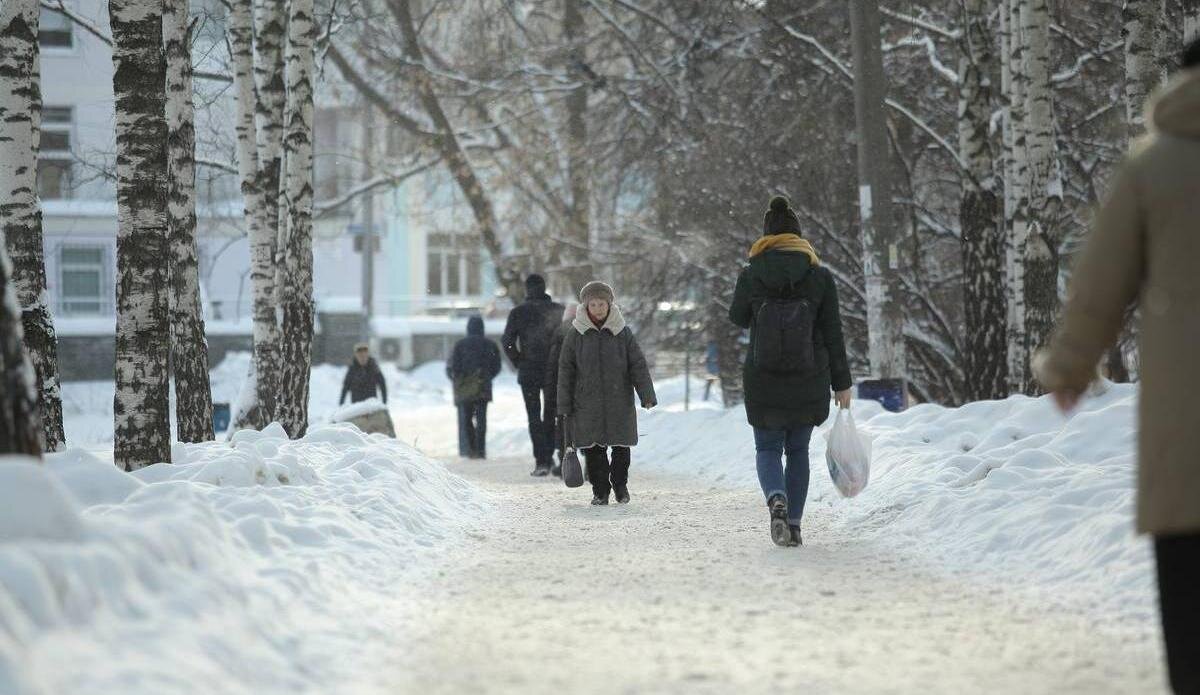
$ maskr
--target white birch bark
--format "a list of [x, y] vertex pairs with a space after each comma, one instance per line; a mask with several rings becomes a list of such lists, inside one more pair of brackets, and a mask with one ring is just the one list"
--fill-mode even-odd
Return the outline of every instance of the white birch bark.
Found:
[[958, 134], [961, 157], [969, 169], [963, 179], [960, 206], [961, 241], [964, 270], [963, 290], [965, 323], [964, 355], [967, 396], [970, 400], [998, 399], [1007, 395], [1006, 301], [1003, 269], [1005, 242], [1002, 207], [997, 193], [994, 156], [989, 132], [993, 98], [989, 76], [992, 65], [992, 37], [987, 26], [988, 7], [984, 0], [963, 0], [962, 49], [959, 68], [959, 89]]
[[259, 193], [257, 234], [251, 238], [251, 278], [254, 295], [253, 312], [258, 401], [263, 426], [276, 418], [275, 407], [279, 389], [280, 355], [280, 336], [276, 273], [280, 219], [281, 181], [286, 90], [284, 82], [284, 43], [286, 39], [286, 3], [276, 0], [256, 0], [254, 6], [254, 69], [257, 98], [255, 102], [256, 142], [258, 165], [256, 185]]
[[[1028, 228], [1024, 249], [1025, 327], [1026, 359], [1049, 340], [1058, 314], [1059, 245], [1061, 236], [1055, 220], [1062, 201], [1063, 189], [1054, 132], [1054, 111], [1050, 59], [1050, 15], [1047, 0], [1023, 0], [1021, 9], [1022, 29], [1026, 41], [1027, 131], [1029, 205]], [[1035, 392], [1039, 389], [1030, 377], [1025, 382], [1025, 392]]]
[[312, 132], [314, 106], [313, 85], [315, 29], [313, 0], [291, 0], [288, 27], [287, 83], [286, 178], [286, 200], [287, 222], [281, 245], [285, 272], [280, 299], [283, 321], [281, 347], [281, 389], [277, 418], [292, 437], [302, 437], [306, 431], [314, 319], [313, 284], [312, 214], [313, 201]]
[[41, 449], [57, 452], [64, 444], [64, 437], [55, 330], [47, 297], [41, 208], [36, 191], [36, 163], [38, 151], [40, 111], [41, 107], [38, 34], [39, 6], [36, 0], [5, 0], [0, 5], [0, 232], [12, 265], [11, 289], [20, 308], [25, 348], [35, 373], [41, 424]]
[[25, 353], [21, 312], [12, 278], [12, 269], [4, 244], [0, 242], [0, 454], [20, 454], [40, 456], [42, 431], [38, 416], [36, 380], [32, 364]]
[[175, 384], [177, 438], [184, 442], [210, 441], [214, 438], [208, 352], [200, 293], [196, 232], [195, 139], [188, 0], [164, 0], [163, 26], [167, 64], [166, 93], [167, 103], [169, 196], [168, 211], [171, 352], [170, 359]]
[[1024, 252], [1027, 235], [1028, 191], [1026, 76], [1025, 65], [1026, 42], [1021, 23], [1021, 6], [1030, 0], [1006, 0], [1005, 12], [1008, 46], [1006, 61], [1008, 68], [1008, 124], [1010, 145], [1006, 176], [1006, 256], [1008, 311], [1008, 365], [1010, 390], [1024, 392], [1027, 387], [1029, 356], [1025, 338], [1025, 296], [1024, 283], [1025, 267]]
[[113, 38], [114, 88], [116, 111], [118, 227], [117, 242], [117, 303], [115, 422], [114, 460], [126, 471], [170, 460], [169, 383], [169, 334], [167, 208], [167, 129], [165, 115], [165, 60], [162, 29], [163, 0], [109, 0], [109, 12]]
[[1123, 32], [1125, 45], [1124, 96], [1128, 138], [1131, 142], [1145, 132], [1145, 104], [1151, 93], [1164, 77], [1156, 55], [1159, 21], [1162, 10], [1162, 0], [1126, 0], [1122, 10]]
[[239, 400], [240, 407], [233, 415], [231, 433], [247, 427], [260, 429], [271, 422], [276, 394], [269, 379], [266, 384], [257, 378], [260, 369], [272, 374], [277, 362], [278, 330], [276, 320], [274, 289], [274, 276], [271, 270], [273, 246], [269, 232], [264, 229], [265, 215], [261, 188], [256, 115], [258, 108], [258, 99], [254, 76], [255, 33], [252, 0], [233, 0], [228, 19], [229, 48], [234, 64], [234, 83], [237, 99], [236, 132], [239, 175], [244, 209], [244, 216], [251, 252], [253, 339], [253, 362], [250, 371], [253, 376], [254, 391], [252, 397]]

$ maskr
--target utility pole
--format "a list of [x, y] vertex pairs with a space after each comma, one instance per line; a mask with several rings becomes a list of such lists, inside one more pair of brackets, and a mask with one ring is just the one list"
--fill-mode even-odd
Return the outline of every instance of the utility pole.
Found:
[[1189, 44], [1192, 40], [1200, 39], [1200, 0], [1183, 0], [1183, 41], [1185, 46]]
[[896, 219], [890, 197], [889, 150], [885, 119], [885, 85], [880, 45], [880, 18], [877, 0], [851, 0], [849, 7], [852, 33], [860, 211], [864, 252], [863, 264], [866, 288], [870, 369], [874, 377], [888, 379], [904, 378], [905, 372], [905, 348], [902, 333], [904, 317], [897, 292], [900, 257]]
[[[376, 239], [376, 231], [374, 225], [374, 207], [372, 190], [368, 188], [363, 194], [362, 205], [362, 219], [363, 229], [361, 237], [362, 282], [363, 342], [369, 342], [372, 336], [371, 325], [373, 314], [374, 280], [374, 254]], [[363, 181], [367, 182], [374, 173], [373, 158], [374, 153], [373, 122], [373, 107], [365, 102], [363, 111], [362, 134]]]

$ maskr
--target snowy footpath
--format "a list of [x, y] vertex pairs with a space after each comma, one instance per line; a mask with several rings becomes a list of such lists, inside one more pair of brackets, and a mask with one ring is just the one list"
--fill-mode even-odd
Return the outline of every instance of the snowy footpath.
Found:
[[[568, 490], [556, 479], [532, 479], [521, 395], [510, 374], [501, 378], [490, 413], [489, 462], [458, 460], [454, 412], [440, 364], [409, 374], [385, 367], [399, 442], [332, 423], [343, 369], [322, 366], [313, 372], [312, 432], [294, 443], [275, 430], [239, 433], [232, 442], [175, 446], [174, 462], [126, 475], [111, 466], [111, 385], [71, 384], [64, 389], [72, 449], [38, 467], [18, 459], [0, 460], [0, 694], [119, 693], [603, 693], [853, 692], [1164, 693], [1149, 544], [1132, 533], [1134, 389], [1114, 386], [1065, 420], [1045, 400], [1020, 397], [950, 409], [922, 405], [898, 415], [856, 402], [855, 415], [874, 448], [871, 485], [853, 501], [839, 498], [824, 467], [824, 427], [814, 437], [804, 548], [772, 546], [753, 466], [752, 437], [742, 411], [700, 402], [684, 413], [682, 379], [659, 383], [660, 409], [639, 417], [643, 443], [634, 450], [630, 505], [593, 508], [588, 490]], [[245, 360], [220, 364], [213, 375], [217, 397], [235, 393]]]

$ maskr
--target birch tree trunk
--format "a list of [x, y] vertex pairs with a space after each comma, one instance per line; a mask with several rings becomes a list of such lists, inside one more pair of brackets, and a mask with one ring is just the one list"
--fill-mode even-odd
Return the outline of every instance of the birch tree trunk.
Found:
[[570, 189], [570, 217], [567, 235], [574, 243], [567, 248], [565, 256], [571, 287], [578, 288], [593, 278], [593, 270], [587, 250], [590, 246], [590, 197], [591, 193], [587, 121], [589, 79], [586, 73], [586, 31], [581, 0], [564, 0], [563, 33], [568, 46], [569, 73], [579, 82], [566, 97], [567, 118], [568, 174]]
[[1021, 23], [1021, 6], [1030, 0], [1006, 0], [1004, 17], [1008, 48], [1006, 59], [1008, 78], [1008, 119], [1009, 155], [1006, 170], [1006, 255], [1008, 310], [1008, 366], [1010, 391], [1025, 392], [1030, 372], [1025, 323], [1026, 306], [1025, 289], [1025, 263], [1024, 254], [1028, 229], [1027, 217], [1029, 204], [1026, 105], [1027, 77], [1025, 66], [1026, 42]]
[[269, 234], [264, 228], [265, 211], [260, 187], [257, 124], [258, 99], [254, 76], [254, 25], [252, 0], [232, 0], [228, 21], [229, 50], [233, 60], [237, 110], [235, 126], [240, 184], [243, 200], [244, 220], [250, 245], [253, 304], [253, 358], [247, 378], [253, 382], [253, 393], [246, 398], [239, 398], [239, 406], [231, 424], [230, 433], [245, 428], [261, 429], [271, 422], [275, 393], [257, 377], [260, 366], [276, 364], [277, 334], [273, 286], [274, 276], [270, 267], [273, 248]]
[[26, 355], [23, 343], [22, 317], [13, 280], [12, 269], [4, 244], [0, 243], [0, 454], [22, 454], [41, 457], [42, 426], [39, 422], [35, 373], [32, 364]]
[[114, 86], [116, 116], [118, 225], [117, 244], [117, 303], [115, 422], [115, 463], [127, 471], [170, 460], [169, 383], [169, 339], [167, 205], [167, 127], [165, 117], [165, 56], [163, 46], [163, 0], [110, 0], [109, 11], [113, 37]]
[[251, 230], [257, 233], [251, 239], [251, 277], [253, 289], [254, 358], [256, 362], [259, 428], [275, 419], [276, 400], [279, 392], [280, 352], [280, 334], [277, 311], [278, 306], [276, 268], [280, 227], [280, 182], [283, 152], [284, 112], [286, 105], [283, 44], [286, 38], [286, 4], [275, 0], [258, 0], [254, 9], [254, 66], [256, 91], [256, 142], [258, 167], [256, 175], [258, 225]]
[[166, 115], [168, 130], [168, 171], [169, 177], [168, 230], [171, 263], [168, 268], [171, 342], [170, 360], [175, 382], [177, 438], [184, 442], [210, 441], [214, 439], [207, 341], [200, 295], [196, 234], [195, 142], [188, 0], [164, 0], [163, 26], [167, 64], [166, 87]]
[[965, 355], [966, 395], [969, 400], [999, 399], [1007, 395], [1006, 308], [1003, 266], [1005, 243], [1001, 203], [997, 194], [992, 148], [989, 131], [993, 95], [988, 79], [992, 62], [991, 37], [987, 27], [988, 9], [983, 0], [965, 0], [963, 4], [962, 54], [960, 58], [958, 130], [960, 152], [969, 169], [963, 179], [960, 206], [961, 241], [964, 271]]
[[[1047, 0], [1023, 0], [1021, 9], [1022, 27], [1028, 50], [1026, 54], [1028, 126], [1027, 133], [1029, 184], [1029, 226], [1024, 250], [1025, 268], [1024, 282], [1025, 294], [1026, 362], [1033, 351], [1046, 344], [1052, 332], [1059, 310], [1058, 282], [1060, 233], [1057, 227], [1056, 217], [1063, 198], [1063, 188], [1054, 133], [1053, 87], [1051, 83], [1050, 52], [1050, 16]], [[1026, 393], [1037, 393], [1039, 387], [1026, 378]]]
[[42, 450], [56, 451], [62, 448], [64, 440], [55, 330], [47, 302], [42, 216], [36, 192], [36, 163], [39, 145], [40, 89], [38, 32], [39, 6], [36, 0], [5, 0], [0, 7], [0, 234], [11, 262], [11, 291], [21, 311], [25, 348], [36, 375], [37, 402], [40, 412]]
[[282, 310], [282, 376], [277, 418], [292, 437], [300, 438], [306, 433], [314, 321], [312, 223], [313, 192], [312, 181], [312, 132], [314, 103], [312, 79], [314, 64], [315, 26], [313, 0], [290, 0], [287, 70], [288, 87], [287, 128], [285, 141], [287, 221], [282, 247], [285, 273], [280, 302]]

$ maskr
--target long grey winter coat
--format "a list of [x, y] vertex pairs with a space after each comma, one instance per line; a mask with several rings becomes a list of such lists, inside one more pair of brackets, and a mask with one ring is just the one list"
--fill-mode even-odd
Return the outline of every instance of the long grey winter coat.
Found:
[[567, 436], [573, 446], [580, 449], [595, 445], [614, 446], [635, 446], [639, 440], [634, 399], [635, 390], [643, 407], [652, 407], [657, 403], [653, 384], [643, 352], [615, 304], [611, 306], [610, 313], [602, 328], [597, 328], [588, 315], [585, 305], [581, 304], [572, 323], [574, 329], [566, 333], [560, 354], [557, 395], [559, 412], [568, 417]]

